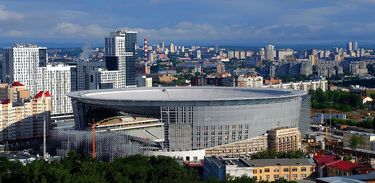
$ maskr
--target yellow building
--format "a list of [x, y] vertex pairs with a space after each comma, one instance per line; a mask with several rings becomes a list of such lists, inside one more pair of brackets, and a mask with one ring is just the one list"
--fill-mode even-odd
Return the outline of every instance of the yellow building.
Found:
[[258, 182], [259, 181], [274, 181], [282, 178], [290, 181], [301, 180], [311, 177], [315, 170], [315, 164], [312, 159], [302, 158], [300, 159], [260, 159], [248, 160], [247, 163], [253, 167], [253, 172], [252, 176], [256, 178]]
[[268, 131], [268, 147], [277, 151], [277, 152], [281, 152], [296, 151], [301, 149], [301, 135], [300, 131], [296, 128], [280, 127], [282, 128], [276, 128]]
[[47, 129], [50, 125], [51, 96], [48, 91], [41, 91], [34, 97], [30, 97], [29, 91], [27, 91], [25, 86], [18, 82], [15, 82], [11, 84], [0, 84], [0, 96], [1, 100], [0, 107], [0, 141], [12, 141], [25, 140], [39, 138], [43, 137], [43, 123], [46, 119]]

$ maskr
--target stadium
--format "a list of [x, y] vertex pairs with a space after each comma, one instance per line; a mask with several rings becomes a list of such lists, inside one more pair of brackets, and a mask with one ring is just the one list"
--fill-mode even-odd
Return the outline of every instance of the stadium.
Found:
[[167, 151], [184, 151], [199, 150], [240, 141], [258, 136], [275, 127], [298, 127], [301, 129], [306, 128], [307, 124], [300, 120], [303, 103], [303, 98], [308, 94], [303, 91], [274, 89], [250, 88], [218, 87], [163, 87], [159, 88], [135, 88], [100, 90], [91, 90], [74, 92], [69, 94], [72, 99], [75, 118], [75, 126], [76, 130], [85, 130], [89, 129], [91, 123], [115, 116], [134, 116], [134, 118], [157, 119], [156, 124], [162, 124], [163, 128], [162, 139], [157, 139], [161, 144], [161, 148]]

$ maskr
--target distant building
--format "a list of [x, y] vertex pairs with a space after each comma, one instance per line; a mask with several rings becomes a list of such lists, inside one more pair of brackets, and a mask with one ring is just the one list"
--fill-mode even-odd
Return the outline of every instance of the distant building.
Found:
[[277, 84], [264, 85], [261, 87], [266, 88], [281, 88], [285, 89], [302, 90], [307, 91], [311, 90], [315, 90], [319, 88], [325, 91], [328, 89], [328, 81], [326, 80], [320, 80], [318, 81], [308, 81], [302, 82], [304, 81], [298, 82], [283, 83]]
[[19, 140], [30, 140], [37, 139], [43, 137], [43, 125], [45, 119], [47, 130], [48, 130], [50, 125], [51, 101], [51, 95], [49, 91], [41, 91], [37, 93], [34, 97], [30, 97], [29, 91], [27, 89], [24, 85], [18, 82], [10, 84], [0, 84], [0, 93], [1, 97], [0, 112], [0, 141], [3, 142], [8, 141], [15, 142]]
[[352, 137], [354, 136], [358, 137], [362, 139], [362, 142], [358, 144], [357, 143], [357, 147], [354, 148], [357, 149], [361, 149], [365, 150], [374, 151], [375, 149], [375, 134], [371, 133], [360, 132], [354, 131], [348, 131], [343, 134], [343, 146], [346, 147], [351, 147]]
[[236, 86], [241, 87], [262, 87], [263, 85], [263, 77], [258, 75], [241, 75], [236, 78]]
[[135, 78], [136, 74], [135, 69], [136, 71], [135, 64], [135, 46], [137, 42], [137, 32], [128, 30], [117, 30], [112, 32], [111, 32], [109, 36], [105, 38], [105, 57], [106, 69], [109, 71], [115, 71], [119, 72], [120, 88], [124, 88], [128, 86], [135, 86], [136, 84]]
[[296, 151], [301, 149], [301, 134], [298, 128], [288, 128], [283, 127], [279, 128], [276, 128], [268, 131], [268, 147], [277, 151], [277, 152], [281, 152]]
[[275, 55], [275, 49], [274, 45], [266, 45], [265, 48], [265, 60], [274, 61]]

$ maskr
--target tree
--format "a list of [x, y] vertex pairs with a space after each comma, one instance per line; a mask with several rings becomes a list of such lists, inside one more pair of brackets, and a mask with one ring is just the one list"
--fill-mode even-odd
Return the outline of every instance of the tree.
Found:
[[363, 140], [361, 136], [356, 135], [352, 135], [350, 141], [350, 146], [352, 149], [356, 149], [358, 146], [363, 144]]

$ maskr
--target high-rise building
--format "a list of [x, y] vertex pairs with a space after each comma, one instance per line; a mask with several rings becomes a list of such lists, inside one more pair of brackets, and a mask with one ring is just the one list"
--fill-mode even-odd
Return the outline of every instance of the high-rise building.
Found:
[[274, 52], [275, 54], [275, 49], [274, 45], [269, 45], [271, 44], [265, 46], [265, 60], [275, 61], [274, 60], [275, 55]]
[[353, 43], [353, 50], [358, 50], [359, 49], [358, 46], [358, 42], [356, 41], [354, 42]]
[[347, 45], [347, 50], [348, 52], [353, 51], [353, 42], [348, 42]]
[[174, 43], [170, 43], [170, 50], [169, 48], [170, 53], [175, 53], [176, 50], [175, 49]]
[[105, 38], [105, 58], [106, 68], [110, 71], [119, 71], [119, 79], [122, 87], [132, 86], [136, 85], [135, 76], [136, 75], [135, 70], [135, 48], [137, 41], [137, 32], [128, 30], [118, 30], [111, 32], [109, 36]]
[[43, 128], [44, 122], [46, 122], [47, 134], [50, 123], [51, 99], [51, 94], [47, 91], [41, 91], [37, 93], [34, 97], [30, 97], [30, 93], [27, 89], [26, 86], [19, 82], [14, 82], [11, 84], [4, 83], [0, 84], [0, 96], [1, 100], [0, 107], [0, 141], [2, 142], [6, 141], [15, 142], [18, 140], [26, 141], [24, 140], [31, 140], [43, 137]]
[[72, 69], [75, 66], [69, 66], [61, 64], [57, 65], [48, 65], [45, 67], [38, 67], [38, 76], [37, 80], [38, 84], [37, 87], [38, 91], [50, 91], [52, 95], [52, 106], [51, 110], [53, 117], [65, 117], [65, 115], [73, 114], [71, 99], [66, 95], [72, 91], [71, 87], [72, 75]]
[[16, 44], [9, 48], [4, 48], [3, 53], [2, 74], [3, 82], [11, 83], [17, 81], [23, 83], [30, 92], [34, 95], [37, 93], [37, 75], [38, 77], [37, 68], [42, 67], [46, 65], [48, 61], [47, 52], [47, 48], [43, 48], [33, 44]]
[[5, 82], [9, 83], [18, 82], [22, 83], [30, 93], [31, 95], [35, 95], [40, 91], [49, 90], [52, 96], [52, 105], [53, 105], [51, 113], [53, 117], [65, 116], [67, 114], [72, 114], [72, 109], [71, 100], [65, 95], [72, 91], [71, 85], [72, 79], [72, 71], [71, 67], [58, 65], [48, 65], [48, 61], [47, 48], [31, 44], [15, 44], [13, 47], [4, 49], [3, 54], [4, 59], [3, 64], [3, 72], [2, 74]]

